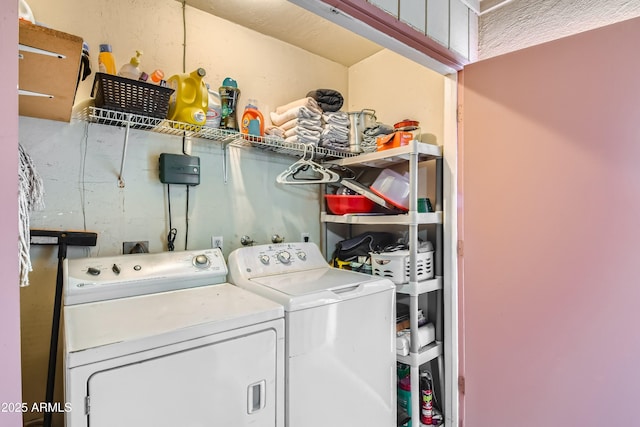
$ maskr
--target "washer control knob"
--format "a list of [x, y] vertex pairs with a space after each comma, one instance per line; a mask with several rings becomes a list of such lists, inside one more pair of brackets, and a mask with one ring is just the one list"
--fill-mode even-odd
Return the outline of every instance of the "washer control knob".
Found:
[[297, 254], [298, 258], [303, 261], [306, 261], [307, 257], [305, 252], [303, 251], [298, 251]]
[[121, 269], [118, 265], [114, 263], [112, 267], [112, 270], [114, 274], [119, 275], [121, 273]]
[[136, 271], [139, 271], [143, 268], [139, 265], [136, 265], [132, 268]]
[[283, 264], [289, 264], [291, 261], [291, 256], [289, 252], [285, 251], [282, 251], [277, 254], [277, 259]]
[[209, 260], [207, 256], [203, 254], [201, 254], [194, 257], [193, 262], [194, 265], [199, 268], [207, 267], [209, 264]]
[[262, 264], [267, 265], [270, 263], [270, 259], [268, 255], [264, 254], [262, 255], [260, 255], [259, 258], [262, 263]]
[[99, 268], [91, 267], [90, 266], [87, 270], [87, 273], [91, 275], [96, 276], [100, 275], [101, 272]]

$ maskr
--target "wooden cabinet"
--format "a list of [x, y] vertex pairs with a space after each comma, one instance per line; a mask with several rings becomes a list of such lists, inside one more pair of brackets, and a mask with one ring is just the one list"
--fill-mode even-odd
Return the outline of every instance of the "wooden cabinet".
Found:
[[81, 58], [83, 41], [80, 37], [29, 23], [24, 21], [19, 21], [19, 115], [69, 122], [76, 91]]

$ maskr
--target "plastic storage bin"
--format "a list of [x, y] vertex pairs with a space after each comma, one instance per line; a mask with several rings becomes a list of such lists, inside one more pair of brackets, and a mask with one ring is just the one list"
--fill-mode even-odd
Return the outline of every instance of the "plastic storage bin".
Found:
[[[370, 253], [371, 257], [372, 271], [373, 275], [389, 278], [395, 285], [401, 285], [409, 282], [410, 274], [409, 250], [400, 250], [400, 251], [376, 253]], [[434, 277], [434, 250], [423, 252], [417, 253], [416, 266], [417, 280], [421, 281], [430, 279]]]
[[379, 175], [373, 183], [370, 188], [373, 192], [383, 198], [389, 203], [398, 208], [405, 210], [409, 209], [410, 188], [408, 172], [402, 175], [390, 169], [384, 169]]
[[95, 96], [95, 106], [101, 108], [129, 113], [137, 114], [162, 119], [166, 118], [169, 106], [169, 99], [174, 90], [170, 88], [155, 85], [118, 76], [102, 73], [96, 73], [92, 92], [92, 96]]
[[352, 214], [359, 213], [368, 213], [372, 211], [374, 206], [374, 202], [361, 195], [331, 195], [327, 194], [325, 197], [327, 201], [327, 206], [330, 212], [336, 215]]

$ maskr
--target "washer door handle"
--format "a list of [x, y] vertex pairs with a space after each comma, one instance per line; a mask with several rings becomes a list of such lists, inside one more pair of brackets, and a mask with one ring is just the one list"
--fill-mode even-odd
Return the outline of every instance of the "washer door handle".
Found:
[[249, 385], [247, 389], [247, 408], [248, 414], [251, 414], [261, 410], [265, 407], [266, 381], [267, 380], [263, 380]]

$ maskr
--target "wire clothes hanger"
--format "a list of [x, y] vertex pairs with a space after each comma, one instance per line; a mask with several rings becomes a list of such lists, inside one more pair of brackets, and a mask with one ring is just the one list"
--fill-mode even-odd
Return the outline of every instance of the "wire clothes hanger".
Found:
[[[303, 144], [303, 156], [290, 166], [284, 171], [276, 177], [276, 182], [282, 184], [310, 184], [333, 183], [340, 181], [341, 176], [334, 172], [313, 161], [315, 154], [315, 144]], [[297, 176], [303, 172], [307, 173], [307, 177]], [[308, 175], [308, 172], [312, 172], [312, 175]], [[309, 153], [309, 157], [307, 160], [307, 153]]]

